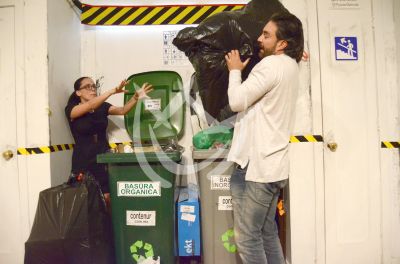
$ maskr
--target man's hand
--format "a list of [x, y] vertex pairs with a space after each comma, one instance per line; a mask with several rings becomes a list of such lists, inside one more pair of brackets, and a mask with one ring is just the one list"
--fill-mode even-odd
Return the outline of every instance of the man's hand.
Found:
[[225, 58], [227, 65], [229, 71], [236, 69], [240, 70], [241, 71], [245, 68], [250, 60], [250, 58], [246, 59], [246, 61], [242, 62], [240, 58], [240, 55], [238, 50], [231, 50], [226, 56], [225, 54]]
[[303, 51], [302, 61], [303, 60], [304, 61], [308, 61], [309, 57], [309, 54], [305, 51]]

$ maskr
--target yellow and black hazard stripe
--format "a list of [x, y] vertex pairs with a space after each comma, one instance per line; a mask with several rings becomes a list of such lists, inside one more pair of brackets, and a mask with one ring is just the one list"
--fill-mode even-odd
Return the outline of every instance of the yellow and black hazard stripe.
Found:
[[[21, 148], [23, 147], [17, 149], [17, 154], [20, 155], [26, 155], [43, 154], [48, 153], [68, 150], [72, 150], [74, 148], [74, 144], [61, 144], [57, 145], [47, 146], [41, 147], [25, 148]], [[297, 136], [291, 136], [290, 141], [290, 143], [313, 142], [323, 142], [323, 137], [320, 135], [301, 135]], [[123, 145], [133, 143], [130, 141], [128, 142], [115, 142], [117, 143], [109, 142], [109, 144], [110, 148], [116, 148], [118, 145], [123, 144]], [[393, 142], [398, 144], [393, 144], [397, 147], [399, 147], [399, 142]]]
[[299, 135], [297, 136], [291, 136], [290, 139], [290, 143], [294, 143], [309, 142], [323, 142], [323, 137], [320, 135]]
[[20, 155], [28, 155], [41, 154], [54, 152], [68, 150], [73, 149], [74, 144], [62, 144], [58, 145], [55, 145], [42, 147], [28, 148], [18, 148], [17, 150], [17, 154]]
[[[74, 148], [74, 144], [60, 144], [58, 145], [46, 146], [42, 147], [24, 148], [17, 148], [17, 155], [27, 155], [42, 154], [60, 151], [71, 150]], [[323, 142], [323, 137], [320, 135], [299, 135], [295, 136], [290, 136], [290, 143], [316, 142]], [[400, 141], [381, 141], [381, 148], [400, 148]], [[133, 142], [118, 142], [114, 143], [110, 142], [109, 143], [110, 148], [115, 148], [121, 144], [129, 144]]]
[[224, 5], [174, 5], [152, 6], [102, 6], [82, 5], [81, 22], [82, 24], [91, 25], [168, 25], [191, 24], [198, 24], [206, 18], [218, 13], [225, 11], [241, 10], [246, 4], [226, 4]]
[[381, 148], [400, 148], [400, 141], [382, 141], [381, 144]]
[[[74, 144], [60, 144], [58, 145], [46, 146], [42, 147], [26, 148], [18, 148], [17, 150], [17, 154], [20, 155], [27, 155], [42, 154], [54, 152], [69, 150], [71, 150], [74, 148]], [[132, 142], [119, 142], [115, 143], [109, 142], [110, 149], [111, 148], [116, 148], [118, 145], [123, 144], [129, 144]]]

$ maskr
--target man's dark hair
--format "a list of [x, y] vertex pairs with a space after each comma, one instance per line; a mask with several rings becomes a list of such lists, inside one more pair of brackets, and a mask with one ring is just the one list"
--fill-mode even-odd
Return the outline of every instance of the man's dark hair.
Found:
[[300, 61], [303, 55], [304, 47], [304, 41], [302, 24], [300, 20], [294, 15], [288, 12], [283, 13], [277, 13], [273, 14], [269, 20], [270, 21], [274, 22], [277, 26], [276, 36], [278, 40], [284, 40], [287, 42], [287, 46], [284, 50], [284, 53], [289, 56], [296, 60], [296, 63]]

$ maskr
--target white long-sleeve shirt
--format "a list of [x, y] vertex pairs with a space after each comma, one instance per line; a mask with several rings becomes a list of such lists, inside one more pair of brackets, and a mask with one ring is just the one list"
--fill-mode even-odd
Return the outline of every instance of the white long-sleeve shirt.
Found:
[[240, 70], [231, 70], [229, 74], [229, 84], [228, 91], [229, 103], [232, 110], [238, 113], [235, 124], [232, 145], [227, 160], [235, 162], [243, 168], [249, 163], [246, 175], [246, 181], [266, 183], [287, 179], [289, 172], [289, 165], [288, 150], [291, 131], [294, 120], [294, 115], [299, 83], [299, 70], [297, 62], [285, 54], [268, 56], [264, 58], [254, 67], [246, 80], [242, 83]]

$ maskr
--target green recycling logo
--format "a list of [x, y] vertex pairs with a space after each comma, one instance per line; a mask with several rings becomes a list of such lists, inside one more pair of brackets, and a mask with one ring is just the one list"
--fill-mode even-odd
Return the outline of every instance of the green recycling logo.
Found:
[[236, 245], [229, 242], [229, 239], [233, 237], [234, 236], [234, 232], [232, 228], [230, 229], [228, 229], [221, 237], [222, 243], [223, 241], [224, 248], [230, 253], [235, 253], [237, 250]]
[[[132, 254], [133, 259], [138, 263], [139, 263], [145, 260], [146, 259], [151, 258], [154, 256], [153, 247], [152, 245], [148, 243], [145, 243], [141, 240], [139, 240], [130, 246], [130, 251]], [[140, 255], [138, 252], [139, 249], [141, 249], [143, 248], [145, 256]]]

